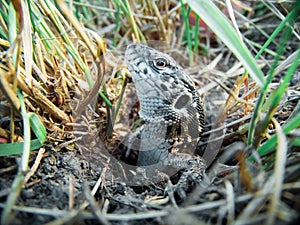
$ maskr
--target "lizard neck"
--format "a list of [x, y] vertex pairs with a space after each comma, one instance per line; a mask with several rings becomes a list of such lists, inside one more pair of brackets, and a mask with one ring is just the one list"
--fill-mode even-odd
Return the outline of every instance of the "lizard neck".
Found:
[[158, 122], [165, 121], [165, 118], [168, 113], [171, 112], [171, 108], [167, 105], [165, 100], [155, 97], [142, 97], [138, 99], [140, 100], [140, 108], [139, 115], [146, 123], [149, 122]]

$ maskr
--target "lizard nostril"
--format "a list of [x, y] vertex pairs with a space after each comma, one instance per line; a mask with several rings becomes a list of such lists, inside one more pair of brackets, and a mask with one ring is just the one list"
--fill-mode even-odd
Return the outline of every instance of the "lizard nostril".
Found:
[[146, 67], [143, 69], [143, 73], [146, 74], [148, 73], [148, 69]]

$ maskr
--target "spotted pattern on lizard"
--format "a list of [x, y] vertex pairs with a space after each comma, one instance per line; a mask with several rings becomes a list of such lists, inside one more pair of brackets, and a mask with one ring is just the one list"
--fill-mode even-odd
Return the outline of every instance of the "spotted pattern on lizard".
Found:
[[125, 54], [125, 59], [132, 77], [140, 104], [139, 116], [144, 120], [145, 124], [136, 130], [130, 137], [131, 141], [138, 140], [139, 143], [137, 149], [138, 153], [137, 166], [145, 166], [157, 163], [175, 154], [183, 152], [193, 152], [197, 146], [205, 121], [205, 117], [202, 100], [193, 81], [183, 70], [173, 58], [166, 54], [144, 45], [138, 44], [132, 44], [127, 47]]

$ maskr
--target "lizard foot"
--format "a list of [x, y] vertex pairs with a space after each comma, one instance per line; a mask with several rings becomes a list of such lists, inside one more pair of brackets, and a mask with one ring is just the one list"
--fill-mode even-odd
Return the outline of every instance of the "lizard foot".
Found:
[[193, 188], [203, 180], [204, 172], [205, 174], [206, 164], [205, 162], [201, 157], [197, 156], [193, 156], [192, 158], [187, 160], [185, 163], [186, 167], [183, 171], [178, 181], [175, 186], [175, 191], [181, 200], [187, 199], [186, 198], [186, 193], [190, 192]]

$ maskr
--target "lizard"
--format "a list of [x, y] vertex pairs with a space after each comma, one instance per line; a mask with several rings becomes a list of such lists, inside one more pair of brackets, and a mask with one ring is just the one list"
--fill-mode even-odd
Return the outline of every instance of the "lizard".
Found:
[[[147, 46], [133, 43], [128, 46], [125, 52], [125, 60], [135, 86], [140, 105], [139, 116], [145, 123], [135, 131], [129, 139], [129, 148], [138, 150], [137, 162], [137, 166], [146, 166], [158, 163], [166, 159], [168, 164], [181, 167], [186, 164], [187, 160], [191, 159], [191, 154], [184, 153], [184, 149], [188, 149], [189, 153], [196, 148], [198, 142], [205, 123], [205, 116], [203, 103], [195, 85], [190, 76], [185, 73], [183, 69], [171, 56]], [[138, 144], [136, 148], [130, 143], [138, 140]], [[184, 164], [180, 166], [177, 164]]]

